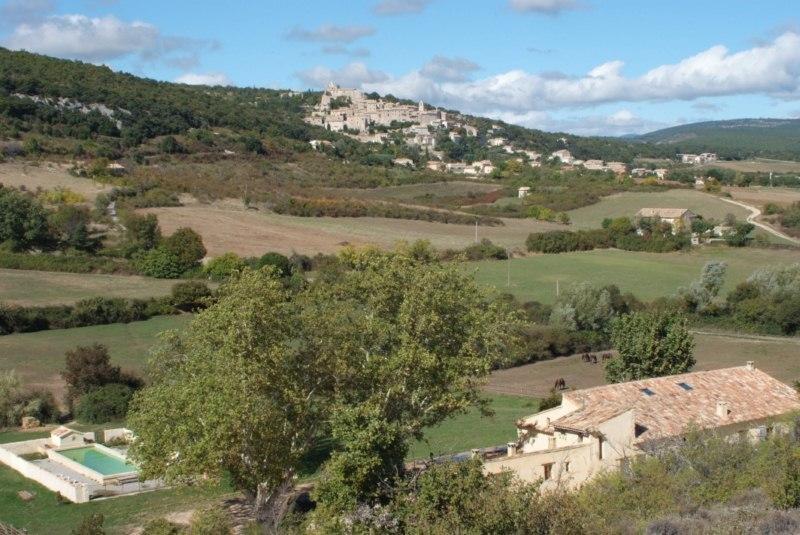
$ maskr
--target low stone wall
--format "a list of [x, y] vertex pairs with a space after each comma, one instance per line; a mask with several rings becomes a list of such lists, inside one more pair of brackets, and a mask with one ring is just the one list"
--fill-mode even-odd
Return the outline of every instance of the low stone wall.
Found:
[[[74, 485], [24, 459], [10, 450], [28, 449], [28, 445], [22, 446], [26, 443], [13, 443], [0, 446], [0, 462], [8, 466], [27, 478], [34, 480], [52, 491], [60, 493], [65, 498], [76, 503], [89, 502], [89, 489], [82, 485]], [[32, 453], [36, 451], [35, 447], [33, 451], [27, 451], [24, 453]]]

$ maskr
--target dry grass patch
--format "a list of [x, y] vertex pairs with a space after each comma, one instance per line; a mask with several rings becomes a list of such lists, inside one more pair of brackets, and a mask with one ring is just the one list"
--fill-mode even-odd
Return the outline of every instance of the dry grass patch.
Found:
[[[383, 247], [392, 247], [400, 240], [412, 241], [420, 239], [430, 240], [436, 248], [462, 248], [474, 242], [475, 230], [473, 226], [410, 220], [366, 217], [362, 218], [298, 217], [245, 209], [239, 202], [228, 201], [208, 204], [195, 204], [173, 208], [158, 208], [143, 210], [157, 215], [162, 229], [167, 235], [180, 227], [188, 226], [200, 233], [211, 257], [231, 251], [244, 256], [260, 255], [270, 250], [288, 254], [294, 252], [309, 254], [335, 252], [346, 244], [361, 245], [371, 244]], [[505, 226], [478, 228], [479, 238], [487, 238], [497, 244], [514, 249], [522, 249], [528, 234], [563, 227], [559, 225], [529, 220], [505, 219]]]
[[23, 186], [29, 190], [34, 191], [38, 188], [49, 190], [57, 188], [67, 188], [72, 191], [80, 194], [89, 201], [93, 201], [98, 194], [110, 190], [111, 186], [85, 178], [75, 177], [68, 173], [69, 165], [49, 162], [38, 163], [34, 165], [17, 162], [0, 164], [0, 183], [9, 186], [19, 187]]

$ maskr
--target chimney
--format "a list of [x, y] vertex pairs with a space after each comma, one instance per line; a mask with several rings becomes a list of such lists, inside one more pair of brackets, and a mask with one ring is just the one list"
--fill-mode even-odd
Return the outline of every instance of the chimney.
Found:
[[747, 361], [746, 364], [746, 369], [749, 371], [754, 371], [755, 369], [754, 361]]
[[726, 418], [729, 413], [728, 404], [726, 401], [718, 400], [716, 406], [716, 415], [721, 418]]
[[517, 443], [515, 442], [508, 442], [507, 445], [507, 457], [511, 457], [517, 454]]

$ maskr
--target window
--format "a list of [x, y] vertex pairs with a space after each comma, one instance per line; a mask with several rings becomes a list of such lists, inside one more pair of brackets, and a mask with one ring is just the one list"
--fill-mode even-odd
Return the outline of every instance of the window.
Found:
[[570, 473], [570, 463], [569, 461], [565, 461], [564, 464], [564, 471], [568, 473], [569, 471]]
[[598, 437], [598, 459], [601, 460], [603, 459], [603, 450], [604, 442], [602, 437]]
[[684, 382], [682, 382], [678, 383], [679, 388], [680, 387], [684, 390], [689, 391], [693, 390], [693, 387], [690, 385]]
[[543, 467], [544, 480], [550, 480], [552, 477], [552, 473], [553, 463], [547, 463], [542, 465]]
[[651, 396], [655, 395], [655, 392], [650, 389], [645, 387], [641, 389], [641, 392], [647, 396]]

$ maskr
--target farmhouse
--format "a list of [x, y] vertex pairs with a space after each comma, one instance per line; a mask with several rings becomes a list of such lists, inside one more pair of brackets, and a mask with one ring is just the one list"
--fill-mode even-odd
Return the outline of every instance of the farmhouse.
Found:
[[600, 472], [622, 466], [634, 456], [650, 453], [677, 443], [692, 429], [720, 432], [737, 440], [762, 440], [775, 431], [784, 431], [789, 428], [778, 419], [800, 408], [800, 397], [794, 389], [755, 368], [752, 361], [745, 366], [698, 372], [609, 385], [563, 393], [561, 405], [522, 419], [516, 423], [518, 440], [507, 445], [507, 456], [487, 461], [484, 466], [487, 474], [510, 470], [526, 481], [542, 480], [545, 488], [579, 486]]
[[550, 158], [551, 160], [558, 159], [564, 164], [570, 164], [574, 163], [574, 159], [572, 155], [569, 150], [563, 149], [556, 151], [552, 152]]
[[673, 234], [685, 229], [690, 229], [692, 221], [698, 216], [686, 208], [641, 208], [636, 215], [636, 220], [648, 218], [657, 218], [664, 222], [669, 224], [672, 228]]

